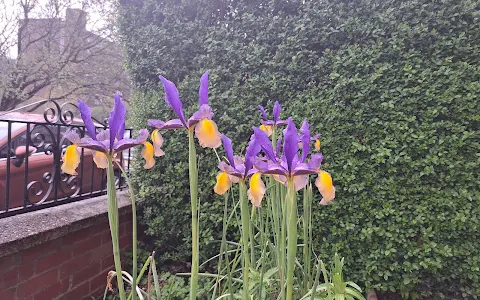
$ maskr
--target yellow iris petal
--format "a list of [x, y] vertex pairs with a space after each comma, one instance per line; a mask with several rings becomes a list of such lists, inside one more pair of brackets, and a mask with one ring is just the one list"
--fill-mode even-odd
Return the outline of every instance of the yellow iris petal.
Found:
[[248, 195], [249, 200], [251, 201], [253, 205], [257, 207], [261, 207], [261, 202], [264, 196], [266, 190], [265, 185], [261, 178], [261, 173], [256, 173], [251, 177], [250, 182], [250, 187], [247, 193]]
[[199, 141], [199, 143], [202, 147], [215, 148], [219, 147], [221, 144], [221, 136], [218, 130], [217, 126], [213, 120], [204, 119], [197, 124], [195, 128], [195, 134]]
[[158, 129], [155, 129], [151, 134], [151, 139], [153, 144], [154, 150], [154, 155], [157, 157], [163, 156], [165, 154], [163, 150], [161, 148], [163, 144], [164, 141]]
[[66, 173], [67, 174], [73, 175], [77, 175], [76, 169], [78, 166], [80, 162], [80, 153], [78, 150], [76, 145], [71, 145], [66, 148], [65, 153], [63, 159], [63, 163], [61, 167], [62, 171]]
[[319, 151], [320, 149], [321, 144], [319, 139], [317, 139], [315, 140], [315, 144], [314, 146], [316, 151]]
[[154, 152], [154, 147], [150, 142], [146, 142], [144, 143], [144, 147], [142, 150], [141, 154], [142, 156], [145, 160], [146, 161], [144, 167], [145, 169], [149, 169], [153, 167], [155, 165]]
[[333, 183], [331, 175], [327, 172], [320, 170], [318, 174], [318, 176], [315, 182], [315, 184], [317, 187], [323, 198], [322, 199], [320, 203], [320, 204], [325, 205], [329, 204], [335, 197], [335, 188], [333, 185]]
[[106, 156], [104, 153], [96, 151], [93, 151], [93, 159], [95, 163], [98, 168], [106, 169], [108, 165], [108, 161]]
[[216, 178], [217, 179], [216, 184], [214, 188], [214, 192], [220, 195], [222, 195], [226, 192], [227, 192], [231, 185], [231, 182], [227, 173], [223, 172], [222, 172], [218, 174]]
[[267, 136], [271, 136], [273, 132], [273, 130], [272, 126], [267, 125], [263, 125], [263, 123], [259, 128], [267, 134]]

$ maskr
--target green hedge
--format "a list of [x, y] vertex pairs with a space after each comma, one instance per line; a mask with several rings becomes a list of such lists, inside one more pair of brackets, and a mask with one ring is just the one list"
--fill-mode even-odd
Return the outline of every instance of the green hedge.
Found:
[[[251, 126], [259, 124], [258, 104], [270, 107], [278, 98], [285, 109], [283, 116], [292, 115], [298, 124], [307, 117], [314, 130], [322, 134], [322, 151], [326, 157], [325, 168], [332, 173], [337, 190], [335, 205], [316, 209], [316, 250], [323, 258], [332, 257], [335, 250], [345, 257], [347, 277], [369, 288], [400, 293], [411, 298], [421, 295], [450, 299], [469, 299], [480, 295], [480, 189], [478, 179], [480, 172], [480, 7], [476, 0], [444, 1], [344, 0], [298, 1], [251, 1], [195, 0], [184, 1], [124, 0], [120, 28], [136, 93], [132, 109], [134, 126], [143, 127], [148, 118], [168, 119], [174, 116], [163, 100], [163, 93], [156, 75], [161, 74], [176, 82], [190, 114], [197, 105], [198, 80], [203, 71], [210, 71], [210, 100], [220, 130], [232, 138], [236, 152], [240, 151], [248, 140]], [[164, 254], [163, 258], [178, 261], [189, 261], [189, 213], [187, 162], [187, 135], [179, 132], [165, 133], [165, 157], [161, 158], [153, 171], [135, 173], [135, 180], [146, 203], [143, 219], [153, 244]], [[200, 149], [201, 249], [204, 258], [216, 252], [219, 245], [213, 241], [221, 230], [222, 198], [214, 195], [212, 190], [216, 172], [216, 158], [213, 152]]]

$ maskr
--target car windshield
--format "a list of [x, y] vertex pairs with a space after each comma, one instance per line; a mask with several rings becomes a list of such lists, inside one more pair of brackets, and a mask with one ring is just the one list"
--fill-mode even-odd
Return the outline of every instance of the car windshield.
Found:
[[[8, 122], [2, 121], [0, 121], [0, 140], [7, 138], [8, 134]], [[17, 123], [13, 122], [12, 124], [11, 122], [11, 132], [12, 134], [19, 129], [26, 125], [22, 123]]]

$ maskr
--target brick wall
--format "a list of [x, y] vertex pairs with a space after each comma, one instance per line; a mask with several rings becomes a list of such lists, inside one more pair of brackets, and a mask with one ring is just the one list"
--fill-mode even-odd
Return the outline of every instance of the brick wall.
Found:
[[[89, 295], [99, 298], [104, 293], [108, 271], [114, 269], [111, 238], [106, 213], [96, 216], [79, 229], [71, 230], [57, 238], [47, 240], [35, 245], [10, 254], [0, 258], [0, 300], [7, 300], [40, 300], [63, 299], [67, 300], [86, 299], [92, 299]], [[130, 213], [124, 213], [120, 218], [120, 247], [125, 251], [131, 244], [131, 217]]]

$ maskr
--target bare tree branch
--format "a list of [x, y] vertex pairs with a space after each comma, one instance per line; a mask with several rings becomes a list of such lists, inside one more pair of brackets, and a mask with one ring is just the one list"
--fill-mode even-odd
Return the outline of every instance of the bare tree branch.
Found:
[[[80, 3], [83, 9], [95, 12], [91, 18], [83, 10], [70, 8], [76, 0], [52, 0], [46, 3], [36, 0], [0, 0], [0, 70], [0, 110], [8, 110], [32, 101], [47, 98], [57, 99], [80, 98], [101, 105], [105, 95], [111, 96], [115, 91], [121, 91], [127, 99], [129, 94], [128, 81], [123, 70], [121, 47], [114, 43], [112, 16], [115, 12], [112, 3], [95, 0], [84, 0]], [[94, 26], [95, 32], [87, 31], [87, 25]], [[17, 50], [17, 56], [11, 54], [15, 46]]]

